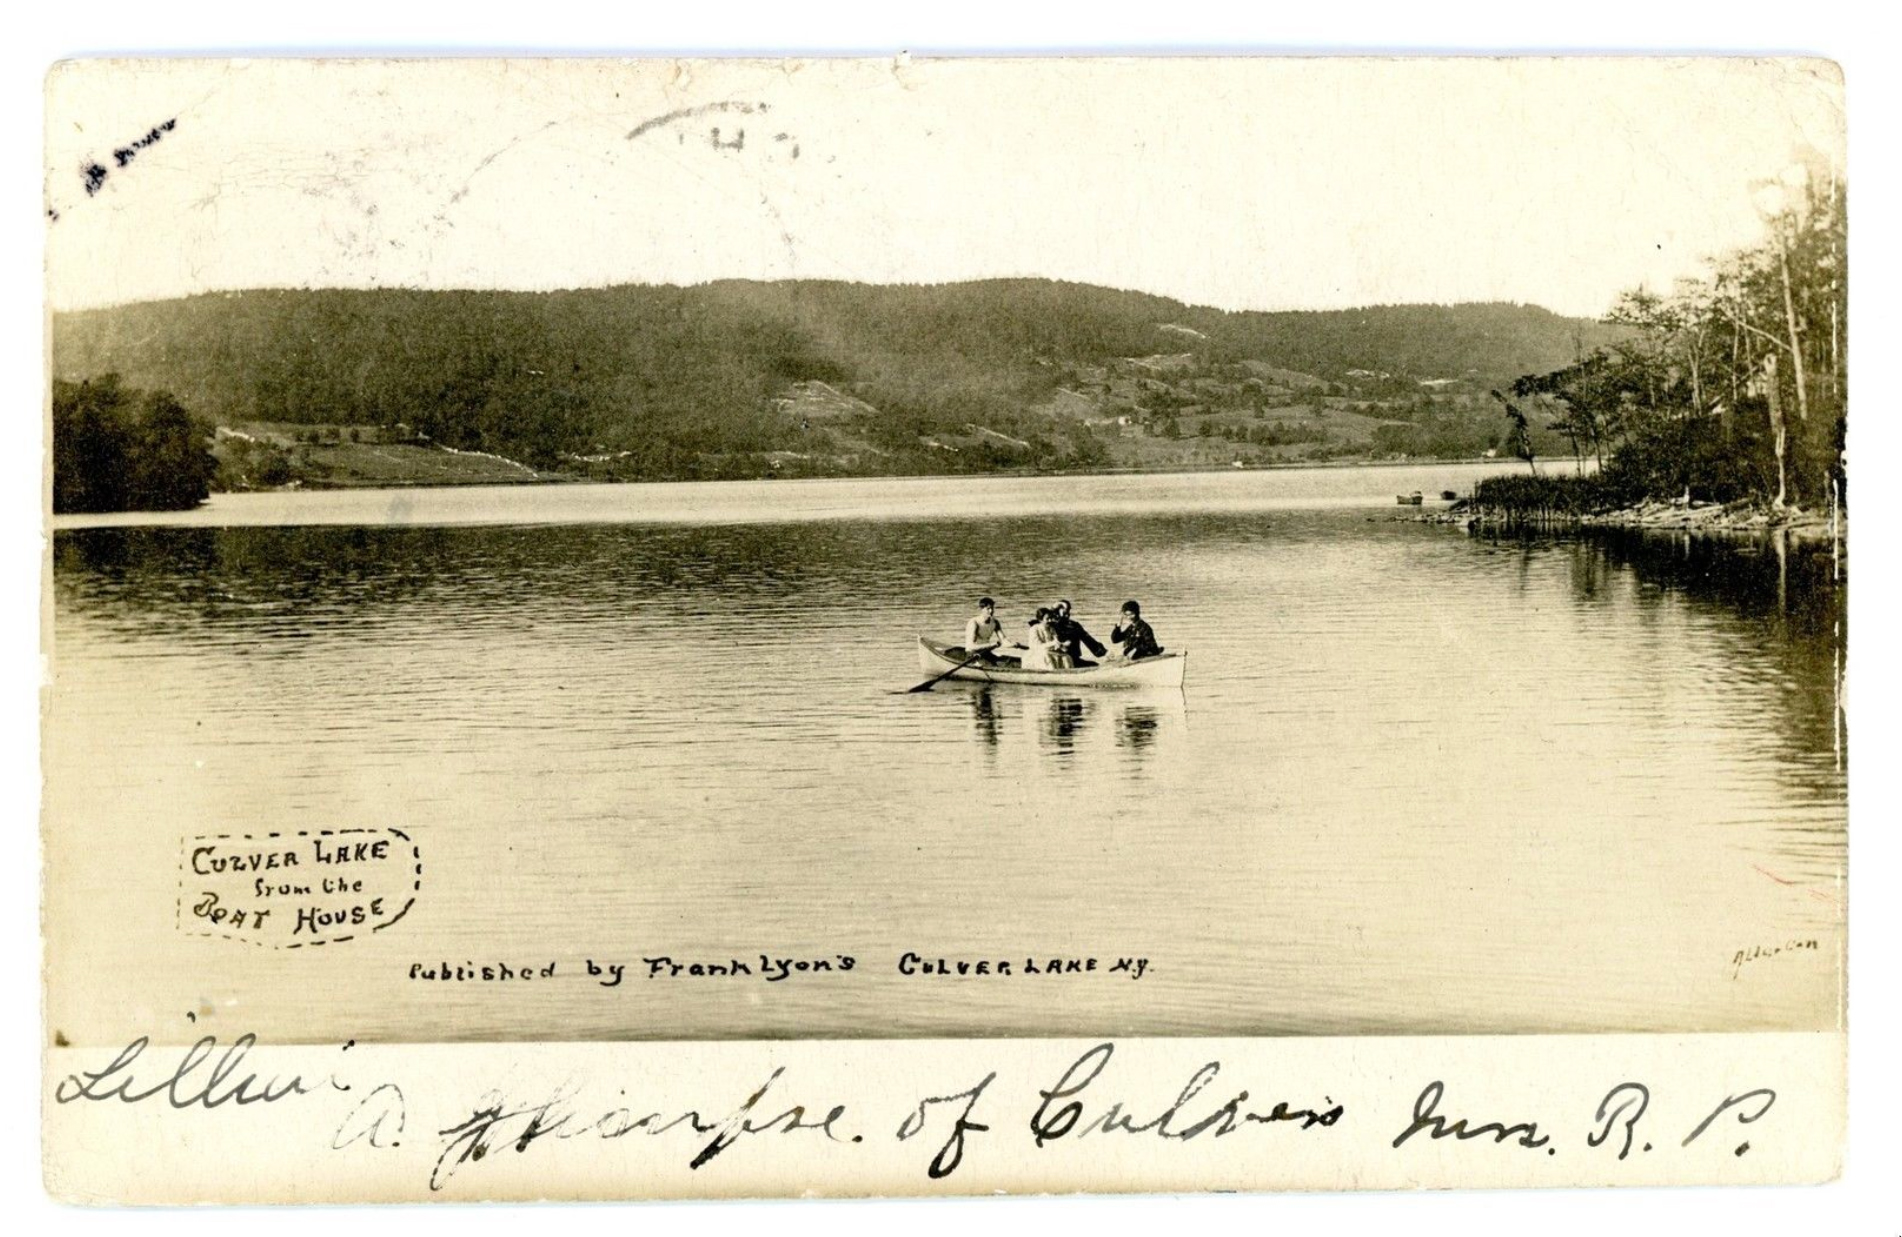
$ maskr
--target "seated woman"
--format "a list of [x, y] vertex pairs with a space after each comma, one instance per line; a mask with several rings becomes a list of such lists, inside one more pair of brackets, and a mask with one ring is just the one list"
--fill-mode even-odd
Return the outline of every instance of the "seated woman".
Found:
[[1053, 621], [1053, 614], [1049, 609], [1040, 607], [1030, 622], [1029, 638], [1022, 659], [1022, 668], [1044, 670], [1067, 669], [1073, 668], [1072, 660], [1063, 649], [1060, 635]]

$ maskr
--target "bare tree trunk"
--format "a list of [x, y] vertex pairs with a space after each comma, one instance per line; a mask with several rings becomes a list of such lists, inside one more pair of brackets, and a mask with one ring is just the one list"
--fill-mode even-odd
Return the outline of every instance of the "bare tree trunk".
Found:
[[[1550, 424], [1564, 432], [1575, 461], [1575, 475], [1583, 476], [1581, 434], [1584, 423], [1583, 415], [1577, 408], [1566, 408], [1562, 421]], [[1542, 394], [1535, 396], [1538, 406], [1549, 412], [1554, 401], [1552, 396]]]
[[1840, 356], [1840, 310], [1836, 298], [1832, 295], [1830, 302], [1831, 333], [1830, 340], [1830, 354], [1832, 382], [1838, 401], [1838, 408], [1844, 402], [1843, 377]]
[[1785, 421], [1782, 412], [1777, 359], [1774, 352], [1764, 354], [1763, 370], [1768, 408], [1773, 434], [1773, 443], [1777, 472], [1777, 489], [1772, 503], [1773, 509], [1780, 511], [1785, 507], [1786, 483], [1785, 455], [1787, 438]]
[[1778, 251], [1787, 328], [1792, 361], [1797, 414], [1800, 420], [1808, 421], [1808, 409], [1801, 346], [1794, 306], [1788, 262], [1787, 245], [1780, 226], [1778, 232]]
[[1839, 483], [1837, 478], [1832, 476], [1829, 481], [1830, 507], [1829, 527], [1832, 547], [1832, 579], [1839, 581], [1841, 577], [1840, 554], [1841, 543], [1839, 533]]

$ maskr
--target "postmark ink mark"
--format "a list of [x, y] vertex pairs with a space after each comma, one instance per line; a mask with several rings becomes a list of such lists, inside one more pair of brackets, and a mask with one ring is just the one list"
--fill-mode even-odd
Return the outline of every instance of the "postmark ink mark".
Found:
[[681, 120], [714, 113], [735, 112], [745, 115], [767, 112], [770, 106], [764, 102], [718, 101], [711, 103], [679, 109], [643, 121], [626, 134], [626, 140], [634, 140], [649, 132]]
[[[175, 117], [153, 127], [137, 139], [114, 149], [112, 159], [115, 168], [123, 169], [132, 163], [142, 151], [160, 141], [178, 125]], [[87, 197], [95, 196], [107, 181], [111, 170], [97, 160], [89, 160], [81, 169], [82, 184]], [[57, 221], [58, 212], [49, 210], [49, 217]]]
[[130, 144], [116, 149], [113, 153], [116, 166], [123, 168], [130, 164], [140, 151], [160, 141], [165, 133], [172, 131], [176, 126], [177, 121], [174, 117], [153, 128]]

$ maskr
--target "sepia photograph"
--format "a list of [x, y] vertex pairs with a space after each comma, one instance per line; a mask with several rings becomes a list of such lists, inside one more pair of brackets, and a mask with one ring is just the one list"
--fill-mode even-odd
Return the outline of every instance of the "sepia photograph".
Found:
[[[46, 988], [49, 1108], [170, 1087], [240, 1043], [323, 1052], [426, 1046], [834, 1043], [1057, 1041], [1043, 1104], [1112, 1075], [1106, 1041], [1503, 1037], [1605, 1036], [1823, 1035], [1841, 1058], [1847, 949], [1848, 183], [1842, 73], [1826, 60], [1783, 58], [912, 59], [826, 60], [76, 60], [46, 78], [49, 516], [43, 729]], [[1682, 1124], [1763, 1137], [1774, 1101], [1727, 1079]], [[1407, 1088], [1396, 1146], [1449, 1133], [1454, 1101], [1428, 1074]], [[1357, 1102], [1320, 1089], [1231, 1120], [1352, 1122]], [[1575, 1124], [1604, 1142], [1645, 1108], [1606, 1077]], [[1188, 1122], [1218, 1108], [1180, 1073], [1156, 1088]], [[480, 1160], [483, 1139], [446, 1125], [436, 1149]], [[1544, 1147], [1505, 1114], [1488, 1140]]]

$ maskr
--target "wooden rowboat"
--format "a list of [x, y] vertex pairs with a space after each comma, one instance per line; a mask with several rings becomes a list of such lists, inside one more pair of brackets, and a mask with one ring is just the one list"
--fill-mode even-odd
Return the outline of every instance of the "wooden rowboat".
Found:
[[987, 664], [980, 662], [962, 667], [967, 655], [963, 647], [947, 645], [919, 636], [919, 666], [926, 673], [966, 681], [1072, 687], [1139, 688], [1182, 688], [1186, 665], [1186, 653], [1172, 652], [1134, 661], [1108, 660], [1096, 666], [1061, 670], [1022, 669], [1014, 664]]

